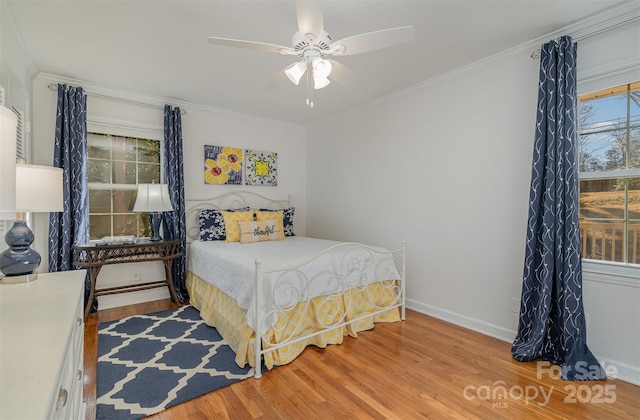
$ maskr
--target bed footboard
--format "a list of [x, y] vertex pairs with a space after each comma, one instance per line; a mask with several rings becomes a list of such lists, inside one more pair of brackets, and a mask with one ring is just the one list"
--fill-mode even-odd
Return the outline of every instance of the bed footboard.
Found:
[[[401, 248], [392, 251], [355, 243], [341, 243], [326, 249], [312, 258], [296, 265], [277, 269], [264, 269], [261, 260], [255, 260], [255, 290], [253, 326], [255, 333], [255, 378], [261, 378], [261, 361], [264, 354], [333, 330], [364, 322], [370, 322], [394, 311], [400, 313], [400, 319], [405, 321], [405, 257], [406, 245], [403, 241]], [[309, 307], [314, 315], [315, 328], [310, 329], [302, 314], [309, 313]], [[316, 269], [308, 270], [315, 265]]]

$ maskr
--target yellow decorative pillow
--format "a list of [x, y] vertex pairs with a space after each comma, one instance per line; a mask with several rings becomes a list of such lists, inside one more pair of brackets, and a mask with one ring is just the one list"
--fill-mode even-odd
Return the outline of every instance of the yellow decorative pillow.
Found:
[[253, 221], [254, 215], [254, 211], [236, 211], [238, 212], [224, 211], [221, 212], [224, 218], [224, 222], [226, 234], [226, 242], [238, 242], [240, 239], [240, 231], [238, 225], [238, 221]]
[[239, 221], [238, 224], [240, 232], [240, 243], [248, 243], [264, 241], [280, 240], [284, 239], [284, 230], [282, 220], [274, 219], [258, 221]]
[[276, 219], [274, 220], [279, 220], [282, 224], [284, 227], [284, 210], [274, 211], [263, 211], [255, 209], [256, 217], [256, 221], [271, 220]]

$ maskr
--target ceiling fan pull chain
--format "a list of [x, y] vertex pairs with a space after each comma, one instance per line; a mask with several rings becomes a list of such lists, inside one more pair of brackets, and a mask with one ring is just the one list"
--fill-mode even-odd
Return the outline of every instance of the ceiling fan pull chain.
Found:
[[[310, 76], [311, 70], [312, 69], [308, 68], [306, 73], [307, 89], [307, 97], [306, 104], [311, 108], [313, 108], [314, 104], [313, 103], [313, 89], [311, 88], [310, 81]], [[310, 67], [308, 61], [307, 63], [307, 67]]]

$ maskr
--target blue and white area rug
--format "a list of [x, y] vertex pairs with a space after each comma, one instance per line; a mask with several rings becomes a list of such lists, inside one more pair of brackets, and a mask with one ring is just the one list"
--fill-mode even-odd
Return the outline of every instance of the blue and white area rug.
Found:
[[235, 354], [214, 328], [206, 325], [195, 308], [188, 305], [173, 309], [146, 315], [140, 315], [100, 324], [98, 335], [97, 398], [96, 419], [139, 419], [254, 375], [253, 368], [239, 368], [235, 362]]

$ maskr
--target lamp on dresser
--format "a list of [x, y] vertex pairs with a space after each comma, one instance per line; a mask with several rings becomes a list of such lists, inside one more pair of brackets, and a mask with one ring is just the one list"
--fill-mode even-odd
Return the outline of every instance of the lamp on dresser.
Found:
[[148, 240], [153, 241], [159, 241], [163, 239], [159, 236], [160, 218], [160, 212], [174, 211], [170, 199], [167, 184], [139, 184], [137, 196], [133, 211], [136, 212], [146, 212], [150, 213], [151, 236]]
[[10, 220], [15, 218], [15, 184], [16, 152], [17, 124], [17, 116], [9, 109], [0, 105], [0, 220]]
[[12, 227], [5, 235], [5, 242], [10, 247], [0, 254], [0, 270], [5, 276], [0, 281], [4, 283], [14, 283], [37, 280], [37, 269], [41, 261], [41, 256], [31, 245], [34, 240], [34, 236], [25, 219], [25, 212], [58, 212], [63, 210], [63, 198], [62, 185], [63, 173], [62, 169], [48, 166], [17, 164], [15, 168], [15, 208], [17, 212], [16, 219]]
[[[15, 113], [4, 106], [0, 106], [0, 223], [5, 223], [4, 220], [13, 220], [16, 216], [15, 197], [16, 155], [17, 125], [17, 117]], [[0, 281], [2, 281], [3, 274], [0, 271]]]

